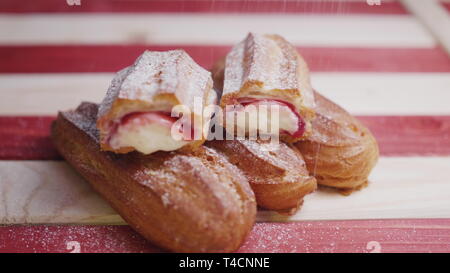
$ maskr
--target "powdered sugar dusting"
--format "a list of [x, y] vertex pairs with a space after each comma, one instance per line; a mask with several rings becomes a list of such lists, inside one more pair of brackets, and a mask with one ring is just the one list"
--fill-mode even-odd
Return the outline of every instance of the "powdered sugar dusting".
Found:
[[102, 116], [104, 115], [109, 111], [112, 106], [113, 102], [115, 101], [119, 94], [120, 89], [123, 82], [132, 69], [132, 67], [127, 67], [118, 72], [112, 81], [110, 86], [107, 91], [106, 95], [100, 105], [98, 111], [98, 116]]
[[98, 105], [94, 103], [84, 102], [78, 106], [76, 110], [63, 112], [61, 113], [66, 119], [72, 123], [78, 128], [89, 135], [94, 141], [98, 142], [99, 134], [95, 124], [96, 119], [97, 115]]
[[[381, 247], [381, 252], [450, 252], [449, 235], [449, 219], [411, 219], [394, 220], [331, 221], [302, 221], [287, 223], [257, 223], [238, 252], [369, 252], [373, 250], [367, 246], [369, 242], [378, 242]], [[87, 252], [160, 252], [161, 250], [149, 243], [142, 237], [127, 226], [69, 226], [65, 225], [57, 226], [38, 226], [4, 226], [0, 228], [0, 251], [9, 252], [70, 252], [67, 242], [78, 242], [82, 253]]]
[[[269, 141], [264, 141], [238, 140], [245, 148], [246, 152], [250, 152], [258, 158], [265, 161], [266, 163], [284, 170], [284, 175], [279, 177], [281, 179], [286, 182], [293, 182], [310, 177], [307, 170], [303, 158], [285, 143], [273, 143]], [[270, 179], [266, 179], [265, 183], [269, 183]], [[277, 179], [274, 183], [278, 183]]]
[[117, 99], [137, 100], [152, 103], [156, 95], [163, 94], [174, 94], [181, 103], [189, 106], [193, 105], [193, 99], [195, 96], [205, 98], [212, 86], [211, 74], [194, 62], [190, 56], [183, 50], [174, 50], [165, 52], [151, 51], [145, 51], [136, 61], [133, 65], [119, 72], [113, 80], [110, 87], [100, 107], [99, 116], [106, 114], [112, 106], [113, 102]]
[[17, 226], [3, 227], [0, 236], [0, 249], [15, 252], [29, 252], [78, 253], [117, 252], [161, 252], [162, 250], [152, 245], [137, 233], [127, 226], [81, 226], [77, 225], [69, 226], [61, 225], [59, 226]]
[[[224, 87], [224, 94], [235, 92], [240, 90], [245, 83], [250, 82], [257, 82], [263, 84], [263, 89], [267, 90], [278, 89], [282, 90], [287, 89], [292, 89], [309, 88], [309, 74], [306, 66], [294, 47], [281, 37], [277, 35], [259, 35], [250, 33], [245, 40], [234, 47], [227, 57], [226, 64]], [[300, 76], [300, 69], [307, 74]]]

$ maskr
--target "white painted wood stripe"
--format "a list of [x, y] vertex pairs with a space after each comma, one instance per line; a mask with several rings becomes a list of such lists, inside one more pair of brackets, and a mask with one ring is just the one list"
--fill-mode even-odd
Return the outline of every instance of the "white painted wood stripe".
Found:
[[[312, 73], [312, 83], [317, 90], [344, 107], [353, 114], [362, 115], [450, 115], [450, 108], [448, 103], [450, 99], [450, 73], [330, 73]], [[105, 94], [114, 73], [66, 73], [64, 74], [0, 74], [0, 115], [55, 115], [58, 110], [65, 110], [75, 107], [82, 101], [100, 102]]]
[[438, 0], [429, 0], [425, 1], [421, 0], [402, 0], [403, 5], [411, 11], [429, 30], [436, 38], [446, 50], [449, 55], [450, 53], [450, 17], [447, 11], [441, 4]]
[[[285, 221], [308, 220], [414, 218], [450, 218], [450, 172], [445, 171], [450, 165], [450, 157], [382, 157], [370, 177], [371, 184], [363, 190], [346, 197], [331, 191], [320, 190], [306, 197], [304, 205], [300, 212], [290, 217], [285, 217], [273, 212], [265, 211], [259, 211], [257, 221]], [[0, 161], [0, 224], [43, 223], [66, 223], [123, 224], [121, 218], [95, 193], [91, 190], [90, 186], [63, 161]]]
[[2, 14], [0, 18], [0, 28], [3, 32], [0, 36], [0, 44], [110, 44], [121, 43], [182, 44], [212, 44], [217, 45], [234, 44], [243, 39], [249, 31], [260, 33], [277, 33], [283, 36], [294, 44], [308, 46], [333, 46], [434, 47], [435, 41], [422, 25], [412, 16], [404, 15], [351, 15], [345, 16], [335, 15], [261, 14], [112, 14], [71, 14], [67, 15], [53, 14], [16, 14], [12, 15]]
[[66, 73], [62, 74], [4, 74], [0, 75], [0, 115], [55, 115], [58, 110], [70, 109], [77, 106], [80, 102], [85, 101], [100, 102], [104, 96], [114, 74], [110, 73]]
[[450, 100], [450, 73], [340, 73], [312, 73], [312, 81], [314, 88], [339, 104], [353, 114], [362, 115], [450, 115], [450, 110], [449, 102]]

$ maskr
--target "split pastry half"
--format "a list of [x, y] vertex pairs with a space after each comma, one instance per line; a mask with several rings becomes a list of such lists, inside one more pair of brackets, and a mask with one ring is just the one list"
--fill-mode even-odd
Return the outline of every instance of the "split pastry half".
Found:
[[[159, 52], [145, 51], [132, 66], [126, 68], [117, 73], [110, 86], [106, 96], [100, 106], [98, 115], [97, 126], [100, 132], [100, 144], [102, 150], [120, 153], [125, 153], [136, 150], [145, 154], [150, 154], [157, 151], [170, 151], [185, 147], [197, 147], [205, 141], [202, 129], [208, 121], [208, 117], [203, 120], [203, 107], [215, 100], [216, 93], [212, 89], [212, 79], [210, 73], [196, 64], [184, 50], [172, 50], [174, 51]], [[177, 105], [183, 105], [182, 111], [175, 117], [171, 116], [172, 108]]]
[[369, 174], [377, 162], [379, 154], [378, 145], [375, 139], [369, 130], [364, 125], [342, 108], [316, 92], [315, 94], [316, 108], [316, 116], [312, 123], [314, 129], [307, 139], [294, 144], [302, 154], [305, 160], [310, 173], [316, 177], [318, 184], [339, 189], [344, 194], [349, 194], [355, 190], [363, 187], [367, 184]]
[[[220, 105], [225, 110], [225, 120], [233, 119], [235, 127], [224, 125], [230, 134], [235, 134], [239, 131], [244, 131], [248, 134], [261, 133], [266, 134], [277, 133], [282, 140], [289, 142], [294, 142], [302, 139], [311, 132], [311, 121], [314, 116], [313, 108], [314, 104], [313, 90], [310, 84], [309, 70], [306, 63], [293, 46], [279, 35], [259, 35], [250, 33], [243, 41], [233, 47], [226, 57], [225, 61], [221, 60], [215, 66], [213, 71], [217, 87], [223, 87]], [[280, 130], [268, 130], [261, 131], [261, 122], [255, 126], [249, 125], [248, 119], [237, 118], [236, 115], [246, 110], [252, 116], [254, 111], [259, 111], [258, 119], [270, 128], [277, 128]], [[267, 117], [261, 116], [261, 105], [269, 109], [274, 106], [278, 108], [279, 119], [271, 117], [274, 112], [266, 111], [262, 114], [267, 113]]]
[[255, 141], [251, 140], [223, 140], [221, 141], [210, 141], [205, 143], [206, 146], [214, 149], [227, 157], [230, 162], [241, 170], [247, 178], [254, 192], [258, 206], [269, 210], [273, 210], [285, 214], [293, 214], [300, 208], [303, 203], [303, 197], [314, 191], [317, 187], [315, 178], [309, 174], [301, 154], [295, 149], [284, 143], [275, 143], [259, 140]]
[[246, 178], [237, 167], [229, 163], [226, 158], [211, 148], [201, 146], [194, 151], [159, 152], [146, 156], [136, 152], [121, 154], [101, 151], [99, 145], [98, 131], [95, 125], [98, 106], [92, 103], [83, 103], [74, 111], [60, 112], [57, 119], [52, 126], [52, 136], [55, 146], [61, 154], [123, 218], [133, 228], [143, 236], [157, 245], [166, 249], [178, 252], [228, 252], [236, 250], [242, 243], [252, 227], [255, 220], [256, 208], [255, 198]]

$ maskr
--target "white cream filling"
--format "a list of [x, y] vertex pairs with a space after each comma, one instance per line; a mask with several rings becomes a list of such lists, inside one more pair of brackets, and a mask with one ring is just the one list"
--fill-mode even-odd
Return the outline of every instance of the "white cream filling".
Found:
[[293, 135], [299, 128], [299, 121], [297, 115], [294, 113], [292, 111], [289, 107], [285, 106], [281, 107], [280, 106], [279, 121], [279, 128], [288, 132]]
[[[291, 134], [293, 134], [299, 129], [298, 127], [299, 121], [297, 116], [288, 106], [284, 106], [276, 103], [270, 104], [272, 103], [257, 102], [257, 103], [246, 105], [243, 110], [231, 111], [226, 113], [227, 128], [234, 128], [227, 123], [234, 120], [238, 132], [244, 132], [248, 134], [254, 134], [259, 131], [258, 133], [270, 135], [278, 134], [282, 131], [286, 131]], [[279, 111], [277, 111], [272, 107], [277, 107]]]
[[144, 154], [150, 154], [157, 151], [171, 151], [179, 149], [188, 143], [188, 141], [176, 140], [171, 136], [171, 128], [154, 122], [146, 124], [136, 125], [132, 123], [119, 126], [117, 130], [110, 140], [110, 146], [114, 149], [118, 149], [122, 147], [131, 147]]

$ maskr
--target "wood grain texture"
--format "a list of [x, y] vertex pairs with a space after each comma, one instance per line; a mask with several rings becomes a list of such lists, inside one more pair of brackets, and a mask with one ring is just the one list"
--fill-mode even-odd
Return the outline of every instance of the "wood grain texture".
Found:
[[28, 223], [45, 222], [50, 223], [54, 222], [61, 223], [73, 222], [90, 223], [105, 223], [124, 222], [117, 215], [91, 188], [70, 166], [63, 162], [3, 161], [0, 164], [0, 191], [1, 195], [0, 220], [1, 224], [18, 223]]
[[153, 14], [149, 16], [145, 14], [78, 13], [69, 15], [63, 14], [32, 14], [25, 16], [10, 14], [0, 15], [0, 29], [4, 30], [4, 34], [0, 36], [0, 44], [15, 45], [43, 44], [50, 45], [73, 44], [179, 44], [206, 45], [230, 45], [242, 40], [249, 31], [259, 33], [278, 33], [294, 44], [305, 46], [375, 47], [428, 48], [437, 46], [435, 40], [414, 17], [407, 15], [351, 15], [347, 16], [331, 15], [317, 15], [299, 16], [295, 14], [229, 14], [191, 14], [187, 13], [173, 14]]
[[[347, 221], [307, 221], [287, 223], [257, 223], [244, 244], [238, 251], [242, 253], [253, 252], [309, 253], [348, 252], [366, 253], [389, 252], [450, 252], [450, 219], [406, 219], [402, 220], [369, 220]], [[0, 252], [79, 252], [83, 253], [96, 252], [158, 252], [162, 251], [148, 242], [128, 226], [75, 226], [8, 226], [0, 227]]]
[[[176, 44], [172, 45], [132, 45], [128, 46], [112, 45], [86, 45], [40, 46], [36, 45], [24, 46], [0, 46], [0, 73], [63, 73], [86, 72], [116, 72], [132, 63], [145, 50], [163, 51], [182, 48], [200, 65], [206, 68], [211, 68], [215, 61], [228, 53], [232, 46], [200, 46]], [[440, 47], [430, 48], [373, 48], [309, 47], [297, 47], [298, 51], [306, 60], [311, 71], [316, 72], [450, 72], [450, 59]]]
[[[354, 219], [420, 218], [450, 218], [450, 173], [441, 171], [449, 167], [450, 157], [381, 157], [380, 161], [371, 174], [369, 187], [346, 197], [329, 190], [321, 190], [306, 197], [304, 205], [298, 213], [290, 217], [283, 216], [269, 211], [258, 211], [257, 221], [280, 221]], [[64, 162], [46, 161], [0, 161], [0, 189], [1, 195], [0, 224], [46, 223], [123, 223], [117, 215], [95, 194], [81, 177]]]
[[295, 1], [257, 0], [237, 1], [217, 0], [213, 1], [195, 0], [160, 0], [152, 1], [130, 0], [126, 1], [108, 0], [85, 1], [79, 6], [68, 6], [65, 1], [55, 0], [40, 0], [39, 6], [32, 0], [24, 0], [20, 1], [10, 0], [3, 0], [0, 4], [0, 13], [66, 13], [93, 12], [97, 13], [108, 12], [120, 13], [124, 12], [143, 13], [158, 13], [162, 12], [179, 13], [233, 13], [237, 12], [246, 13], [338, 13], [343, 15], [351, 13], [376, 14], [406, 14], [408, 13], [400, 3], [391, 1], [384, 0], [382, 6], [369, 6], [363, 1], [326, 1], [328, 0], [314, 1], [309, 0]]
[[[377, 139], [380, 149], [381, 156], [450, 156], [450, 116], [359, 116], [358, 118], [370, 129]], [[55, 119], [51, 116], [0, 116], [0, 160], [60, 160], [61, 158], [55, 149], [49, 136], [51, 122]]]
[[[448, 89], [450, 85], [450, 73], [398, 73], [316, 72], [311, 74], [313, 87], [318, 91], [355, 115], [450, 115], [450, 109], [448, 103], [450, 96]], [[60, 110], [65, 110], [76, 107], [81, 101], [101, 102], [114, 74], [110, 73], [68, 73], [36, 74], [0, 74], [0, 115], [54, 115]]]

